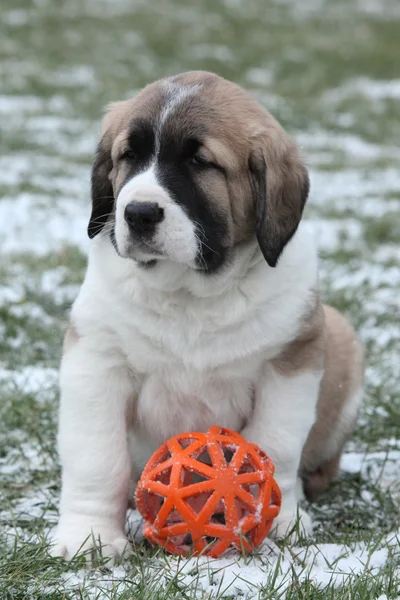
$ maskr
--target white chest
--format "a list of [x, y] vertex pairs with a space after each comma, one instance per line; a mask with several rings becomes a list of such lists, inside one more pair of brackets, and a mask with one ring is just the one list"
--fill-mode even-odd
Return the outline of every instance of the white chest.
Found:
[[151, 440], [158, 445], [173, 435], [186, 431], [203, 431], [216, 424], [236, 430], [241, 430], [251, 413], [253, 401], [253, 389], [251, 380], [243, 378], [230, 379], [212, 374], [204, 374], [202, 380], [192, 374], [187, 375], [183, 371], [173, 373], [168, 378], [155, 374], [149, 375], [143, 379], [137, 402], [137, 426], [139, 430], [144, 431]]
[[240, 429], [251, 413], [253, 396], [262, 364], [279, 353], [282, 347], [295, 337], [310, 294], [317, 284], [316, 254], [306, 235], [297, 233], [287, 247], [277, 268], [271, 270], [260, 256], [253, 259], [254, 249], [239, 253], [237, 262], [217, 280], [199, 278], [194, 272], [180, 272], [178, 267], [161, 266], [159, 271], [144, 273], [127, 261], [118, 257], [110, 244], [96, 241], [91, 253], [87, 277], [73, 311], [78, 329], [97, 344], [114, 348], [116, 359], [126, 361], [132, 374], [137, 420], [144, 436], [158, 444], [169, 436], [185, 430], [203, 430], [214, 424]]
[[168, 302], [164, 299], [163, 306], [156, 310], [152, 309], [140, 302], [131, 312], [131, 318], [119, 330], [118, 335], [133, 370], [137, 373], [138, 389], [136, 412], [138, 425], [157, 446], [168, 437], [183, 431], [204, 430], [215, 424], [225, 426], [237, 430], [241, 429], [251, 413], [254, 387], [260, 365], [265, 358], [265, 349], [254, 339], [252, 317], [246, 325], [242, 318], [221, 328], [221, 320], [228, 320], [227, 313], [223, 317], [211, 309], [207, 312], [201, 307], [175, 301]]

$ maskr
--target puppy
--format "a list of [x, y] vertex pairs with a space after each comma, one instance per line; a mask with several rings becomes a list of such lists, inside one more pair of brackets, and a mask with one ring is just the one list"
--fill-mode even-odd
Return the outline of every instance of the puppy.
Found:
[[296, 146], [273, 117], [238, 86], [208, 72], [191, 72], [154, 82], [131, 99], [109, 106], [92, 170], [92, 211], [87, 232], [92, 240], [86, 277], [72, 311], [61, 366], [61, 399], [58, 446], [63, 470], [60, 518], [52, 554], [71, 558], [87, 539], [85, 549], [99, 537], [108, 555], [121, 554], [127, 546], [123, 527], [129, 496], [150, 454], [170, 436], [189, 430], [205, 430], [215, 423], [235, 430], [262, 447], [273, 460], [283, 499], [282, 508], [271, 535], [285, 537], [299, 520], [297, 530], [306, 535], [312, 531], [310, 516], [298, 506], [301, 477], [306, 496], [313, 499], [335, 476], [344, 442], [353, 429], [361, 401], [362, 351], [351, 326], [332, 308], [322, 305], [318, 291], [317, 256], [312, 236], [300, 222], [309, 189], [308, 175]]

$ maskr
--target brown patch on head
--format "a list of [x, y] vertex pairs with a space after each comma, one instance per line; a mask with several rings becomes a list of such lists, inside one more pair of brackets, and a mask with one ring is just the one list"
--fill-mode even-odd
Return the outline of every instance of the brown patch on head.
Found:
[[71, 322], [67, 330], [64, 338], [63, 349], [63, 354], [65, 354], [72, 348], [76, 345], [80, 338], [79, 334], [74, 323]]
[[324, 309], [326, 333], [325, 356], [325, 367], [317, 407], [317, 419], [311, 430], [303, 450], [300, 472], [305, 483], [304, 489], [308, 499], [313, 500], [321, 492], [325, 490], [338, 471], [340, 457], [345, 441], [352, 432], [356, 423], [361, 397], [364, 362], [363, 357], [363, 350], [350, 323], [332, 307], [325, 305]]
[[[226, 183], [229, 192], [231, 216], [234, 230], [234, 243], [240, 243], [249, 239], [256, 231], [260, 247], [269, 265], [275, 266], [283, 249], [296, 230], [310, 189], [308, 175], [295, 144], [270, 113], [266, 110], [238, 86], [211, 73], [193, 72], [180, 75], [174, 78], [175, 83], [201, 86], [202, 92], [176, 111], [176, 122], [190, 126], [194, 122], [208, 131], [205, 143], [217, 158], [217, 162], [225, 168], [227, 174]], [[216, 204], [220, 205], [219, 195], [209, 195]]]

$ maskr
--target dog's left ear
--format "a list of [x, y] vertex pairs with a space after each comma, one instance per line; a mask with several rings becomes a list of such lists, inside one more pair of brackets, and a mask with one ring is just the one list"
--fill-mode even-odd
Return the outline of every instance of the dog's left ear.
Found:
[[112, 185], [109, 176], [113, 167], [111, 155], [111, 149], [105, 134], [99, 144], [96, 153], [92, 169], [91, 182], [92, 210], [88, 226], [88, 234], [90, 238], [95, 237], [102, 229], [106, 223], [114, 206], [114, 197]]
[[265, 150], [261, 148], [253, 151], [249, 160], [249, 166], [252, 189], [255, 202], [256, 226], [257, 239], [262, 252], [269, 266], [275, 267], [284, 248], [290, 240], [298, 227], [309, 192], [309, 178], [305, 166], [301, 163], [296, 147], [288, 145], [284, 148], [280, 148], [284, 156], [279, 156], [275, 149], [271, 148]]

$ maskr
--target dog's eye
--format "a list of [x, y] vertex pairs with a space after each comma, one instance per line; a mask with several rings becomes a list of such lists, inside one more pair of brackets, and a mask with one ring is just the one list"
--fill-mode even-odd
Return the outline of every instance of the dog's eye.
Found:
[[220, 165], [213, 162], [201, 155], [195, 154], [188, 161], [189, 165], [195, 166], [201, 170], [203, 169], [206, 170], [212, 169], [220, 173], [225, 177], [227, 176], [226, 169]]
[[210, 167], [215, 167], [216, 165], [207, 159], [203, 156], [199, 155], [193, 155], [189, 160], [190, 164], [197, 166]]
[[134, 150], [130, 149], [128, 149], [120, 156], [120, 160], [134, 160], [137, 158], [137, 154]]

